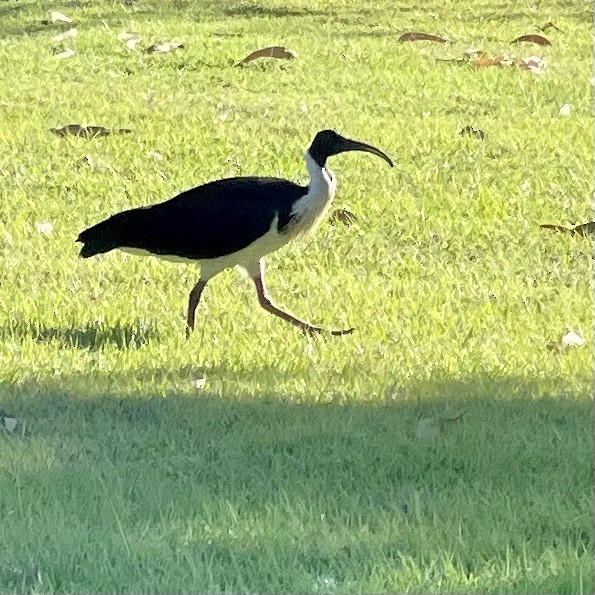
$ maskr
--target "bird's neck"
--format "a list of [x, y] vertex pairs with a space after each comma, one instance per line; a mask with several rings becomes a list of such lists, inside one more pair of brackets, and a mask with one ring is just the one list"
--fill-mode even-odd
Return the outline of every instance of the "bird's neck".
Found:
[[293, 206], [292, 213], [295, 217], [294, 229], [296, 234], [300, 234], [309, 232], [315, 229], [322, 219], [330, 206], [335, 193], [336, 183], [332, 173], [325, 167], [321, 167], [312, 156], [309, 152], [306, 152], [305, 159], [310, 178], [306, 194], [299, 199]]
[[310, 181], [308, 185], [310, 189], [326, 188], [330, 186], [334, 186], [334, 177], [331, 171], [325, 165], [321, 166], [308, 150], [305, 155], [306, 166], [310, 177]]

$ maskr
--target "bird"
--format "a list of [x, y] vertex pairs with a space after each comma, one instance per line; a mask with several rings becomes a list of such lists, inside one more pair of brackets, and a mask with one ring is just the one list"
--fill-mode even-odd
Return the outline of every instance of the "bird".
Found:
[[[270, 177], [237, 177], [215, 180], [185, 191], [164, 202], [122, 211], [82, 231], [76, 241], [82, 243], [79, 256], [85, 258], [109, 252], [115, 249], [136, 255], [150, 255], [174, 262], [200, 264], [199, 280], [189, 294], [186, 322], [186, 336], [190, 336], [195, 327], [196, 311], [207, 283], [225, 269], [237, 266], [243, 269], [253, 281], [261, 308], [306, 332], [314, 334], [326, 332], [323, 328], [312, 324], [278, 307], [270, 297], [266, 286], [264, 257], [317, 227], [328, 211], [336, 191], [337, 183], [335, 176], [327, 167], [327, 158], [349, 151], [367, 152], [376, 155], [393, 167], [393, 162], [384, 152], [369, 144], [347, 138], [331, 129], [318, 131], [304, 154], [310, 182], [304, 186], [285, 179]], [[327, 331], [334, 336], [351, 334], [354, 328]]]

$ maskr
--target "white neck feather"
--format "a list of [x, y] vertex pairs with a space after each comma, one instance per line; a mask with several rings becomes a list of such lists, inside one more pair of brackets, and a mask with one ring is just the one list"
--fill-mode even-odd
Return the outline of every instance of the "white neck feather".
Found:
[[332, 173], [326, 167], [322, 168], [317, 164], [310, 154], [307, 151], [305, 155], [306, 164], [310, 178], [308, 186], [308, 193], [296, 202], [292, 212], [295, 216], [295, 231], [298, 233], [305, 233], [314, 230], [320, 222], [328, 210], [335, 194], [336, 186], [336, 181]]

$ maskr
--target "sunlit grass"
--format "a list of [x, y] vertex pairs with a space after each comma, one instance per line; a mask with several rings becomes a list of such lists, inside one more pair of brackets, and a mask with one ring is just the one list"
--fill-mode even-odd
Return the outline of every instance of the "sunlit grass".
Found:
[[[592, 449], [593, 325], [593, 241], [540, 230], [539, 223], [577, 223], [592, 219], [593, 167], [592, 5], [588, 2], [460, 3], [263, 2], [43, 2], [7, 0], [0, 7], [0, 169], [0, 256], [4, 265], [0, 288], [0, 409], [20, 420], [15, 434], [0, 436], [0, 592], [240, 592], [593, 593]], [[319, 325], [356, 327], [356, 334], [336, 339], [309, 338], [260, 309], [251, 285], [232, 270], [210, 282], [198, 311], [198, 331], [189, 342], [184, 339], [184, 309], [197, 269], [114, 253], [83, 262], [74, 241], [80, 230], [119, 210], [162, 200], [192, 186], [224, 176], [262, 174], [305, 181], [303, 152], [315, 131], [328, 127], [378, 146], [396, 161], [393, 170], [363, 153], [337, 156], [328, 163], [340, 180], [336, 205], [354, 212], [360, 222], [350, 227], [324, 223], [315, 235], [268, 258], [269, 290], [281, 305]], [[545, 76], [505, 67], [480, 69], [435, 59], [460, 56], [469, 47], [548, 59]], [[76, 122], [132, 129], [132, 134], [92, 140], [54, 136], [48, 129]], [[294, 61], [260, 61], [240, 69], [233, 64], [266, 45], [286, 45], [300, 56]], [[417, 422], [424, 416], [452, 417], [465, 415], [437, 440], [416, 437]], [[550, 21], [560, 29], [545, 31], [553, 46], [511, 45], [509, 41]], [[448, 35], [451, 44], [397, 43], [405, 29]], [[551, 348], [569, 328], [586, 338], [586, 346], [564, 351]], [[146, 54], [141, 47], [173, 39], [186, 47], [164, 55]], [[51, 8], [63, 11], [75, 21], [63, 27], [40, 24]], [[116, 38], [124, 30], [138, 31], [143, 41], [133, 52]], [[50, 38], [73, 25], [79, 36], [61, 45]], [[73, 47], [76, 56], [60, 61], [51, 54], [55, 45]], [[484, 130], [485, 141], [458, 134], [467, 124]], [[52, 222], [53, 232], [42, 234], [37, 224]]]

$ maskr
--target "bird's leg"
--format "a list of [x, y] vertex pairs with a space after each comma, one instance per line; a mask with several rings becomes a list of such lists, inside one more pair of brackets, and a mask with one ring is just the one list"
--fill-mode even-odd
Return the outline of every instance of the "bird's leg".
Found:
[[[305, 321], [300, 319], [285, 311], [279, 308], [273, 303], [268, 294], [264, 280], [264, 263], [260, 260], [257, 274], [253, 275], [252, 279], [255, 285], [260, 305], [267, 311], [298, 327], [304, 331], [310, 333], [324, 333], [325, 329], [314, 326]], [[355, 329], [351, 328], [344, 330], [331, 330], [329, 334], [337, 336], [352, 333]]]
[[208, 281], [200, 279], [189, 294], [189, 298], [187, 318], [186, 336], [188, 338], [194, 329], [195, 323], [195, 313], [203, 291]]

